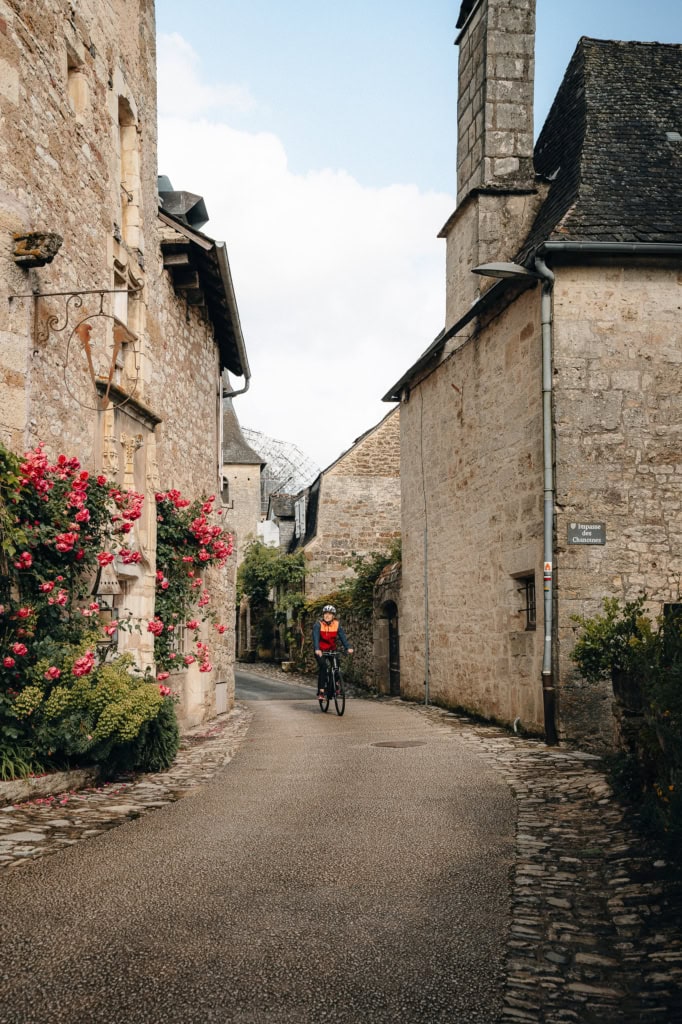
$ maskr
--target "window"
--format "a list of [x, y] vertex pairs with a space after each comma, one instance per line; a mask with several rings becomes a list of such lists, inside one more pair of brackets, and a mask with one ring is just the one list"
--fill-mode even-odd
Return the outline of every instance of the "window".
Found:
[[222, 476], [221, 481], [221, 490], [220, 494], [222, 507], [232, 508], [233, 507], [230, 503], [230, 491], [228, 478], [226, 476]]
[[295, 536], [298, 538], [305, 535], [306, 521], [306, 505], [305, 496], [295, 502]]
[[119, 97], [119, 170], [118, 185], [120, 193], [121, 226], [122, 238], [131, 248], [141, 251], [142, 247], [140, 196], [140, 161], [138, 132], [135, 116], [129, 102], [124, 97]]
[[535, 579], [534, 574], [515, 577], [517, 595], [519, 599], [518, 612], [523, 617], [525, 630], [536, 630], [536, 604]]
[[84, 72], [83, 62], [67, 43], [67, 90], [70, 104], [79, 121], [87, 109], [89, 102], [88, 84]]

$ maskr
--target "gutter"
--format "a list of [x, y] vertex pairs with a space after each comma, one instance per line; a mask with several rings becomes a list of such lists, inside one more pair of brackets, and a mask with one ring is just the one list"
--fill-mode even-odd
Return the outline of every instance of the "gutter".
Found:
[[543, 256], [561, 253], [574, 254], [601, 255], [668, 256], [682, 256], [682, 243], [617, 242], [579, 241], [558, 241], [550, 240], [541, 244], [535, 251], [536, 255]]
[[240, 390], [222, 391], [222, 398], [231, 398], [246, 392], [249, 388], [251, 376], [233, 285], [225, 243], [215, 241], [215, 249], [219, 270], [235, 331], [234, 330], [235, 341], [244, 378], [244, 385]]
[[404, 390], [409, 391], [408, 385], [419, 373], [440, 356], [448, 340], [461, 331], [463, 327], [494, 305], [506, 292], [513, 284], [518, 289], [518, 282], [507, 280], [499, 280], [477, 299], [466, 313], [448, 329], [440, 332], [429, 347], [388, 392], [381, 400], [386, 402], [400, 401]]

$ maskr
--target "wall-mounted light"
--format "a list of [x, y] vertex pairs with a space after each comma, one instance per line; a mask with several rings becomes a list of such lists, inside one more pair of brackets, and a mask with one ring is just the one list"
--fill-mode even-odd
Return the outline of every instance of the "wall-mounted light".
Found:
[[541, 275], [534, 271], [530, 270], [523, 266], [512, 262], [494, 262], [485, 264], [472, 268], [472, 272], [481, 276], [493, 277], [498, 279], [535, 280], [541, 279]]

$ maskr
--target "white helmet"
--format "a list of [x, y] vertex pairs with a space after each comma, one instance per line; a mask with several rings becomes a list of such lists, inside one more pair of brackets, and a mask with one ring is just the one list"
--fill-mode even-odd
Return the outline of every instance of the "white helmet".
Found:
[[332, 604], [328, 604], [323, 607], [322, 612], [323, 615], [327, 613], [332, 613], [330, 614], [336, 615], [337, 610], [336, 610], [335, 606], [331, 605]]

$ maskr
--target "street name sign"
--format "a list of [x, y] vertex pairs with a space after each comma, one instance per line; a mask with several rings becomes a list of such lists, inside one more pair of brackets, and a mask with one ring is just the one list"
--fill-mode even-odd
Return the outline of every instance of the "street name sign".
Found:
[[584, 522], [570, 522], [568, 525], [568, 545], [605, 545], [606, 541], [606, 523]]

